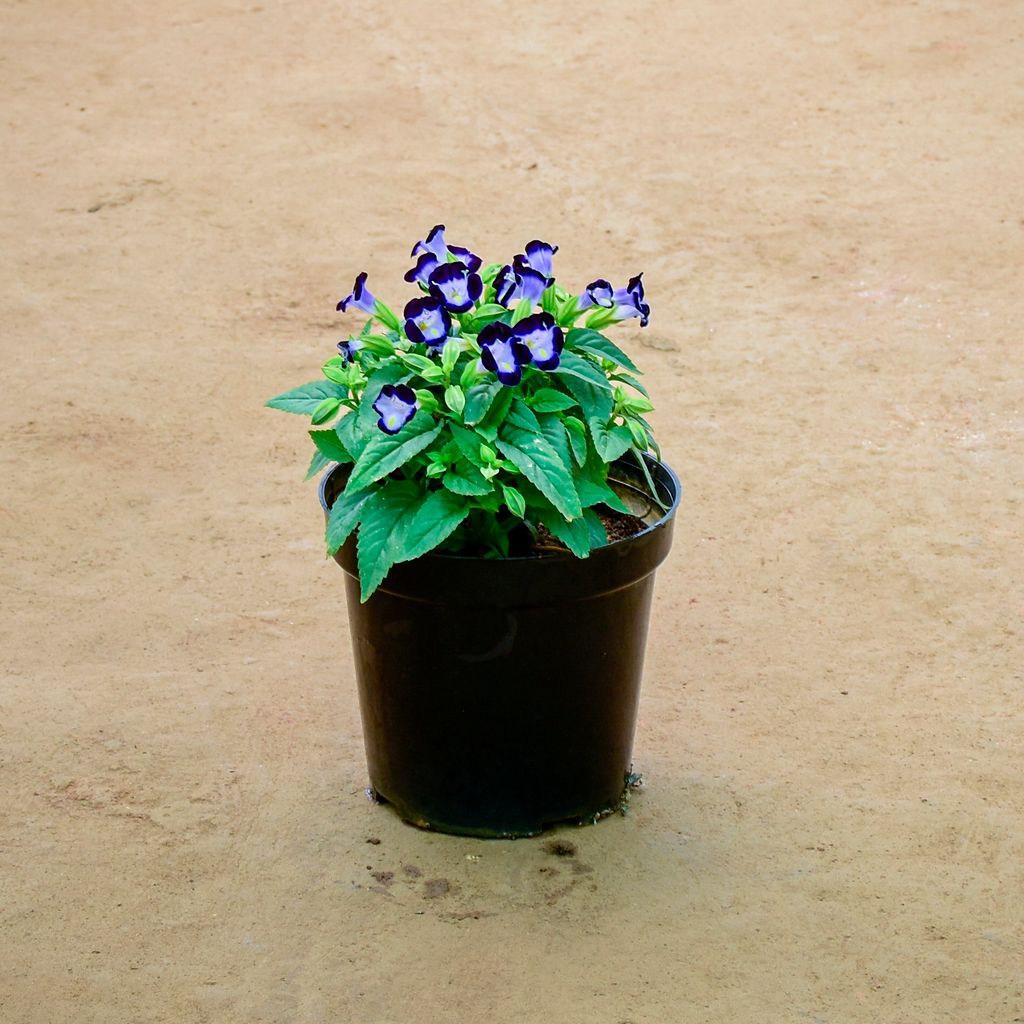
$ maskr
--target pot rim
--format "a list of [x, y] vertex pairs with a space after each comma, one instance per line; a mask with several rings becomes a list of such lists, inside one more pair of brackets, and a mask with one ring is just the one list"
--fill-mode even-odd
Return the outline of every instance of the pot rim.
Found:
[[[666, 462], [655, 458], [646, 452], [642, 456], [650, 469], [655, 469], [666, 478], [672, 492], [671, 501], [656, 521], [648, 525], [642, 530], [604, 545], [603, 550], [615, 549], [621, 545], [630, 544], [663, 528], [672, 521], [680, 504], [682, 495], [682, 485], [676, 473]], [[556, 554], [515, 556], [496, 558], [484, 558], [480, 556], [431, 551], [421, 555], [419, 559], [439, 559], [465, 562], [514, 563], [518, 562], [536, 563], [539, 559], [545, 561], [560, 560], [578, 562], [583, 560], [568, 551]], [[329, 515], [331, 507], [326, 498], [326, 490], [329, 482], [335, 473], [346, 468], [350, 464], [334, 463], [322, 475], [318, 488], [318, 496], [325, 515]], [[621, 465], [628, 466], [625, 455], [611, 463], [612, 468]]]

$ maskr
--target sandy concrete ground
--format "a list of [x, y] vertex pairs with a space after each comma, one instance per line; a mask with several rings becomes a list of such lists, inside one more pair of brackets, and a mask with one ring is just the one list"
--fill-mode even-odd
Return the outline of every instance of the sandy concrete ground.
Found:
[[[672, 1022], [1010, 1022], [1024, 1019], [1021, 504], [1024, 428], [1021, 261], [1024, 244], [1024, 13], [1016, 0], [757, 4], [732, 2], [346, 4], [6, 2], [1, 37], [3, 116], [0, 557], [0, 1020], [6, 1022], [537, 1022], [625, 1024]], [[341, 334], [334, 304], [360, 269], [397, 305], [410, 242], [441, 220], [454, 240], [502, 258], [536, 235], [560, 244], [559, 277], [577, 283], [644, 270], [655, 317], [646, 333], [619, 332], [647, 368], [666, 454], [688, 486], [674, 553], [661, 571], [635, 756], [648, 781], [628, 816], [569, 833], [578, 856], [553, 858], [540, 840], [483, 843], [418, 832], [367, 800], [340, 571], [323, 557], [302, 421], [260, 408], [265, 397], [312, 377]]]

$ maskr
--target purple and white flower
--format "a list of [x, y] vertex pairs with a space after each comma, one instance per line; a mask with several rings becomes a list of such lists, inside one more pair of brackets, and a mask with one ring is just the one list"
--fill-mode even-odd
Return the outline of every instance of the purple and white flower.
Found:
[[396, 434], [414, 415], [418, 405], [415, 392], [406, 384], [394, 385], [386, 384], [381, 389], [379, 395], [372, 405], [373, 410], [379, 414], [378, 427], [387, 434]]
[[339, 301], [336, 307], [338, 311], [347, 311], [350, 305], [371, 315], [375, 314], [377, 310], [377, 301], [365, 286], [368, 273], [364, 272], [357, 276], [352, 293]]
[[525, 262], [533, 269], [547, 278], [552, 278], [552, 257], [558, 250], [558, 246], [553, 246], [540, 240], [535, 239], [527, 243], [525, 250]]
[[482, 293], [483, 287], [480, 275], [470, 272], [466, 264], [459, 261], [440, 265], [430, 274], [429, 281], [430, 294], [444, 303], [447, 310], [452, 313], [464, 313], [470, 310]]
[[519, 383], [523, 374], [523, 367], [531, 361], [532, 357], [530, 350], [516, 338], [511, 327], [499, 321], [488, 325], [479, 333], [478, 340], [481, 350], [481, 361], [486, 368], [495, 373], [502, 384], [513, 386]]
[[512, 265], [505, 265], [494, 278], [495, 301], [508, 308], [525, 298], [534, 303], [540, 302], [543, 292], [552, 281], [527, 263], [525, 257], [520, 255], [515, 257]]
[[550, 371], [558, 367], [560, 360], [560, 354], [564, 346], [564, 334], [550, 314], [543, 312], [526, 317], [513, 327], [513, 337], [529, 351], [532, 362], [541, 370]]
[[586, 286], [585, 290], [577, 299], [577, 309], [581, 310], [586, 309], [594, 305], [609, 309], [615, 305], [614, 290], [612, 286], [607, 280], [597, 279]]
[[414, 342], [434, 346], [442, 345], [446, 339], [451, 328], [451, 318], [442, 300], [431, 295], [423, 298], [411, 300], [404, 308], [405, 323], [404, 327], [406, 335]]
[[645, 302], [642, 280], [642, 274], [631, 279], [625, 289], [616, 289], [614, 295], [614, 320], [617, 322], [634, 317], [641, 317], [641, 328], [648, 325], [650, 313], [650, 306]]
[[425, 288], [429, 287], [429, 276], [440, 265], [436, 256], [431, 252], [422, 252], [419, 256], [416, 265], [403, 276], [408, 283], [418, 283]]
[[347, 340], [343, 341], [337, 343], [337, 349], [345, 363], [351, 363], [356, 361], [356, 355], [364, 346], [362, 341], [358, 338], [353, 337]]
[[[470, 273], [476, 273], [482, 264], [481, 259], [465, 247], [450, 245], [446, 243], [444, 235], [445, 229], [444, 225], [435, 225], [425, 239], [417, 242], [412, 249], [411, 255], [419, 258], [416, 266], [405, 275], [405, 279], [410, 282], [417, 281], [425, 286], [428, 284], [426, 279], [435, 267], [448, 261], [449, 254], [465, 264]], [[424, 257], [432, 257], [433, 263], [428, 262]]]

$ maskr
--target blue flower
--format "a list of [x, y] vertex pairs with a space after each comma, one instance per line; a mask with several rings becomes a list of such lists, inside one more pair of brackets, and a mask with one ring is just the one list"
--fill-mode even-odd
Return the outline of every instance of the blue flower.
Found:
[[355, 362], [356, 358], [356, 353], [364, 347], [362, 341], [358, 338], [351, 338], [337, 343], [337, 348], [345, 363]]
[[480, 268], [482, 264], [481, 258], [473, 253], [465, 247], [449, 245], [447, 250], [467, 266], [470, 273], [476, 273]]
[[352, 293], [339, 301], [336, 307], [338, 311], [347, 311], [350, 305], [371, 315], [376, 313], [376, 299], [365, 286], [368, 273], [364, 272], [357, 276]]
[[642, 274], [630, 279], [626, 289], [616, 289], [614, 293], [614, 315], [616, 322], [637, 316], [641, 318], [641, 328], [648, 325], [650, 313], [650, 306], [645, 302]]
[[415, 266], [404, 275], [404, 279], [410, 283], [416, 282], [428, 288], [430, 275], [439, 265], [439, 260], [430, 252], [421, 252]]
[[[466, 265], [471, 274], [478, 271], [482, 263], [481, 259], [465, 247], [448, 245], [444, 239], [445, 225], [435, 225], [425, 240], [418, 241], [413, 247], [411, 255], [420, 257], [420, 262], [406, 276], [407, 281], [419, 280], [421, 284], [426, 284], [425, 276], [421, 277], [424, 266], [422, 257], [428, 255], [433, 257], [434, 265], [447, 263], [449, 253]], [[432, 267], [424, 273], [429, 275]]]
[[562, 330], [557, 326], [553, 317], [546, 312], [526, 317], [513, 327], [513, 334], [516, 340], [528, 349], [533, 363], [540, 369], [547, 371], [554, 370], [559, 365], [561, 352], [564, 345], [564, 336]]
[[412, 248], [411, 256], [417, 256], [423, 253], [431, 253], [438, 262], [445, 262], [447, 249], [444, 237], [445, 226], [440, 224], [433, 227], [425, 240], [418, 241]]
[[532, 240], [526, 244], [525, 263], [548, 279], [552, 277], [552, 257], [558, 251], [558, 247], [539, 240]]
[[430, 295], [443, 302], [449, 312], [464, 313], [471, 309], [482, 293], [483, 287], [480, 276], [474, 273], [470, 273], [468, 267], [461, 261], [439, 265], [429, 276]]
[[512, 328], [499, 321], [490, 324], [483, 328], [478, 337], [478, 342], [481, 349], [481, 361], [486, 368], [495, 373], [502, 384], [513, 386], [519, 383], [523, 373], [523, 367], [531, 361], [531, 351], [516, 339]]
[[406, 335], [415, 343], [422, 343], [432, 347], [443, 344], [451, 327], [451, 319], [442, 301], [432, 296], [411, 300], [404, 309]]
[[378, 397], [373, 403], [371, 408], [379, 414], [378, 427], [387, 434], [396, 434], [413, 416], [417, 408], [416, 393], [406, 384], [395, 385], [385, 384], [381, 389]]
[[540, 301], [544, 291], [552, 281], [527, 263], [525, 257], [520, 255], [514, 258], [513, 265], [506, 265], [498, 273], [494, 280], [495, 298], [497, 302], [507, 308], [525, 298], [536, 304]]
[[615, 305], [614, 290], [609, 282], [603, 279], [597, 279], [586, 286], [584, 293], [577, 298], [577, 308], [582, 310], [594, 305], [609, 309]]

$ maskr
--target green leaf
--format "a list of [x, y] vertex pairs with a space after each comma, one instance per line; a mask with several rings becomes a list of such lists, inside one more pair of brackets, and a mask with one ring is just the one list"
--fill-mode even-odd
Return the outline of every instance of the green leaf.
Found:
[[475, 432], [452, 422], [449, 427], [456, 443], [462, 454], [475, 466], [483, 465], [483, 460], [480, 455], [480, 448], [482, 441], [480, 435]]
[[608, 464], [620, 457], [633, 446], [632, 432], [624, 425], [616, 425], [608, 426], [595, 421], [588, 421], [597, 454]]
[[465, 408], [466, 400], [465, 394], [461, 388], [455, 385], [450, 385], [445, 391], [444, 395], [445, 401], [449, 409], [457, 415], [461, 414]]
[[296, 414], [311, 415], [326, 398], [334, 398], [341, 399], [347, 395], [347, 390], [334, 383], [322, 379], [305, 384], [276, 396], [265, 403], [268, 407]]
[[577, 557], [584, 558], [588, 556], [592, 547], [589, 527], [586, 520], [582, 515], [571, 522], [567, 522], [549, 511], [541, 511], [538, 515], [540, 522]]
[[568, 332], [566, 338], [566, 346], [572, 349], [582, 350], [610, 360], [634, 373], [640, 373], [638, 368], [628, 355], [606, 337], [598, 332], [588, 328], [576, 328]]
[[534, 305], [534, 301], [528, 298], [523, 298], [517, 304], [513, 312], [510, 322], [513, 326], [533, 313]]
[[480, 496], [490, 493], [494, 487], [484, 478], [479, 469], [467, 459], [461, 459], [443, 476], [442, 485], [454, 493], [465, 496]]
[[542, 434], [561, 459], [567, 471], [571, 473], [573, 458], [570, 452], [570, 446], [564, 424], [558, 415], [548, 412], [537, 417]]
[[313, 453], [307, 472], [306, 471], [305, 480], [309, 480], [327, 466], [331, 464], [331, 460], [326, 457], [321, 451], [317, 450]]
[[476, 308], [471, 314], [462, 320], [465, 333], [477, 334], [486, 325], [504, 317], [508, 312], [506, 308], [496, 303], [485, 303]]
[[541, 307], [542, 311], [553, 315], [557, 310], [559, 304], [559, 300], [557, 296], [555, 287], [553, 284], [544, 290], [541, 299]]
[[339, 398], [333, 397], [327, 397], [322, 400], [314, 410], [311, 416], [311, 422], [315, 425], [321, 424], [332, 418], [340, 407], [341, 403]]
[[647, 461], [643, 454], [633, 447], [632, 453], [638, 463], [643, 474], [648, 488], [648, 493], [663, 510], [669, 508], [662, 500], [651, 476]]
[[362, 510], [373, 491], [352, 492], [347, 489], [335, 500], [329, 514], [326, 529], [327, 554], [332, 557], [345, 542], [357, 525]]
[[581, 516], [582, 508], [571, 477], [560, 456], [545, 438], [514, 427], [506, 426], [496, 442], [500, 453], [532, 482], [568, 521]]
[[649, 393], [645, 386], [632, 375], [624, 372], [613, 374], [610, 379], [613, 381], [626, 383], [649, 399]]
[[361, 587], [361, 601], [365, 602], [378, 587], [396, 561], [407, 521], [416, 511], [422, 499], [422, 492], [417, 484], [410, 481], [392, 481], [387, 482], [383, 488], [370, 494], [361, 511], [357, 544], [357, 561]]
[[558, 367], [550, 372], [575, 379], [579, 378], [599, 388], [605, 389], [611, 392], [612, 386], [602, 371], [591, 362], [570, 351], [563, 350]]
[[503, 498], [507, 507], [517, 517], [521, 519], [525, 516], [526, 510], [526, 503], [522, 494], [517, 489], [503, 484], [502, 489]]
[[477, 384], [469, 388], [466, 394], [466, 401], [464, 411], [464, 419], [470, 425], [478, 423], [484, 418], [495, 398], [504, 386], [497, 380], [492, 380], [488, 382]]
[[591, 549], [608, 545], [608, 538], [607, 531], [599, 515], [590, 508], [584, 510], [584, 517], [590, 532]]
[[331, 461], [339, 463], [346, 463], [354, 461], [352, 456], [340, 438], [336, 429], [329, 430], [313, 430], [308, 433], [319, 451]]
[[334, 430], [341, 443], [351, 455], [354, 461], [366, 443], [360, 444], [357, 440], [357, 422], [358, 418], [355, 413], [350, 413], [342, 418], [335, 426]]
[[630, 510], [616, 492], [606, 483], [586, 477], [579, 477], [575, 481], [582, 505], [585, 509], [601, 503], [617, 511], [628, 514]]
[[576, 417], [566, 417], [563, 421], [571, 447], [573, 457], [578, 466], [583, 466], [587, 458], [587, 448], [586, 429], [584, 423]]
[[404, 531], [397, 537], [395, 562], [407, 561], [418, 557], [436, 548], [459, 526], [469, 513], [470, 507], [463, 498], [446, 490], [439, 490], [431, 493], [422, 501], [405, 524]]
[[554, 412], [566, 410], [577, 404], [573, 398], [563, 392], [553, 388], [541, 388], [527, 399], [530, 405], [536, 412]]
[[462, 345], [457, 339], [450, 339], [442, 346], [442, 355], [441, 364], [444, 374], [450, 376], [462, 352]]
[[524, 430], [536, 432], [541, 432], [541, 427], [537, 417], [529, 407], [521, 398], [515, 397], [511, 405], [507, 418], [507, 422]]
[[636, 448], [642, 452], [648, 449], [649, 443], [647, 433], [643, 425], [633, 418], [627, 419], [627, 425]]
[[403, 465], [430, 445], [442, 430], [444, 424], [438, 423], [427, 413], [421, 411], [396, 434], [390, 435], [378, 430], [377, 436], [370, 440], [358, 458], [348, 482], [347, 489], [360, 490], [383, 478]]
[[339, 356], [334, 356], [322, 366], [322, 372], [327, 379], [333, 382], [343, 385], [348, 386], [349, 378], [349, 371], [346, 362]]
[[515, 396], [513, 388], [502, 385], [501, 390], [490, 406], [487, 413], [477, 428], [479, 433], [494, 433], [504, 421]]

